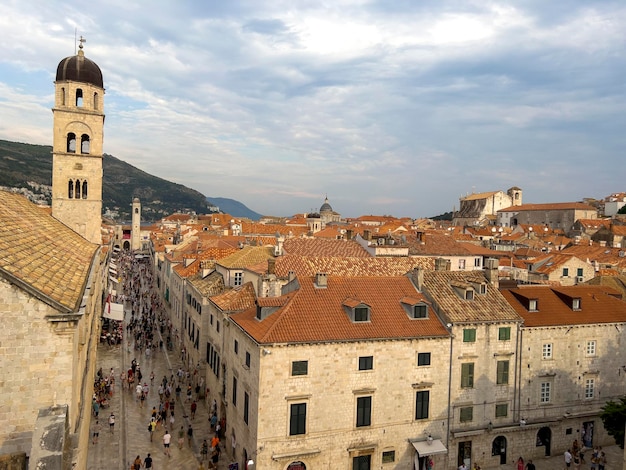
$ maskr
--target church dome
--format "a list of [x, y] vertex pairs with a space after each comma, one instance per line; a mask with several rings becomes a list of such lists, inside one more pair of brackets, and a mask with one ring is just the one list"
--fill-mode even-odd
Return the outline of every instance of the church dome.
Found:
[[94, 62], [86, 58], [82, 49], [82, 45], [77, 55], [68, 57], [62, 60], [57, 67], [56, 81], [73, 81], [87, 83], [98, 87], [103, 88], [103, 82], [102, 73], [98, 65]]
[[320, 208], [320, 213], [323, 212], [332, 212], [333, 210], [328, 201], [328, 198], [325, 198], [325, 201]]

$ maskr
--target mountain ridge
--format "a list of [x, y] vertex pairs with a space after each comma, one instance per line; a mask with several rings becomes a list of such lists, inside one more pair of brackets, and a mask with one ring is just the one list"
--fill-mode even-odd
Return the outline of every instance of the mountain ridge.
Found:
[[[176, 212], [209, 213], [213, 205], [218, 205], [198, 191], [187, 187], [152, 175], [109, 154], [103, 154], [103, 215], [121, 221], [130, 220], [132, 199], [136, 197], [142, 201], [142, 217], [147, 221], [155, 221]], [[29, 196], [33, 201], [51, 204], [52, 167], [52, 146], [0, 140], [0, 186], [17, 189]], [[216, 198], [222, 201], [233, 201], [232, 207], [241, 209], [240, 213], [228, 213], [236, 217], [247, 217], [247, 213], [259, 215], [238, 201], [225, 198]]]

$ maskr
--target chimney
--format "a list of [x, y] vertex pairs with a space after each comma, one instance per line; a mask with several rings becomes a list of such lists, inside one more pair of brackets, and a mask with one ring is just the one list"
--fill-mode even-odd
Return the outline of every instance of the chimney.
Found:
[[497, 289], [499, 288], [499, 282], [498, 269], [499, 263], [498, 259], [494, 258], [487, 258], [485, 265], [485, 274], [487, 279], [491, 284], [493, 286]]
[[275, 265], [276, 261], [275, 258], [270, 258], [267, 260], [268, 264], [268, 271], [267, 269], [268, 274], [275, 274]]
[[327, 286], [327, 274], [325, 273], [316, 273], [315, 278], [315, 287], [318, 288], [326, 288]]
[[348, 240], [352, 240], [353, 234], [352, 229], [347, 229], [346, 234], [346, 239]]
[[293, 281], [296, 277], [295, 272], [293, 271], [289, 271], [288, 276], [288, 282], [289, 282]]
[[423, 269], [419, 267], [415, 267], [413, 270], [412, 275], [412, 279], [418, 290], [421, 292], [424, 281], [424, 271]]

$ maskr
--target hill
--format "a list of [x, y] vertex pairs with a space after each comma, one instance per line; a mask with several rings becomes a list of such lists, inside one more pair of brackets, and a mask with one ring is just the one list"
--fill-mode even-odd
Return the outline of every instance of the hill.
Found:
[[[140, 198], [142, 205], [142, 216], [147, 221], [153, 221], [175, 212], [186, 212], [207, 213], [209, 205], [204, 195], [199, 192], [181, 185], [151, 175], [111, 155], [105, 154], [103, 158], [103, 209], [106, 215], [121, 221], [130, 219], [130, 206], [134, 197]], [[20, 188], [34, 200], [51, 203], [52, 168], [52, 146], [36, 145], [0, 140], [0, 187]]]
[[217, 197], [207, 197], [207, 200], [219, 207], [220, 212], [223, 212], [231, 215], [235, 217], [246, 218], [253, 220], [259, 220], [262, 216], [262, 215], [250, 209], [240, 202], [232, 199]]

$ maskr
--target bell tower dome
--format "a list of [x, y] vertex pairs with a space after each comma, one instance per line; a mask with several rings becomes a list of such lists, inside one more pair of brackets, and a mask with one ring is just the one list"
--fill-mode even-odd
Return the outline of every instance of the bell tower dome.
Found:
[[57, 68], [55, 87], [55, 102], [53, 111], [53, 159], [52, 182], [52, 215], [91, 242], [101, 244], [103, 157], [104, 95], [102, 74], [99, 66], [84, 56], [83, 47], [84, 40], [81, 36], [78, 54], [62, 59]]

